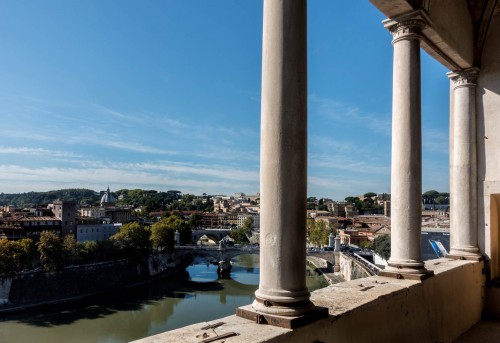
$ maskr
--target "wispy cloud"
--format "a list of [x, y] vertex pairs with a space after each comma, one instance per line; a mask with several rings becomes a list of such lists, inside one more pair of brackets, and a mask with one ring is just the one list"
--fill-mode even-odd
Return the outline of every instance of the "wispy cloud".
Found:
[[390, 175], [390, 158], [386, 164], [383, 163], [384, 161], [371, 160], [362, 156], [358, 158], [347, 156], [331, 154], [330, 155], [320, 154], [311, 154], [309, 157], [309, 164], [311, 169], [325, 169], [341, 171], [348, 171], [352, 173], [368, 174], [373, 175], [373, 174], [384, 175]]
[[63, 151], [58, 151], [50, 150], [42, 148], [17, 147], [10, 147], [0, 146], [0, 154], [26, 155], [44, 156], [51, 157], [58, 157], [77, 158], [82, 156], [71, 152]]
[[358, 107], [353, 105], [341, 102], [328, 98], [324, 98], [311, 94], [309, 98], [310, 105], [314, 113], [318, 113], [319, 115], [327, 118], [337, 123], [350, 126], [362, 126], [368, 128], [376, 133], [382, 133], [386, 135], [391, 135], [391, 123], [390, 118], [384, 117], [380, 114], [376, 114], [365, 111]]
[[363, 194], [369, 191], [380, 192], [390, 192], [390, 178], [368, 178], [350, 177], [346, 175], [344, 176], [335, 178], [324, 176], [308, 176], [308, 192], [314, 194], [327, 194], [328, 196], [341, 201], [346, 195], [356, 195]]
[[108, 167], [80, 168], [57, 168], [53, 167], [31, 168], [15, 165], [0, 165], [0, 178], [5, 182], [2, 186], [2, 192], [17, 192], [22, 191], [59, 189], [65, 187], [89, 188], [96, 190], [103, 189], [109, 184], [113, 189], [126, 188], [139, 188], [163, 190], [171, 188], [179, 188], [186, 192], [192, 192], [198, 194], [205, 192], [214, 194], [219, 193], [222, 188], [228, 191], [243, 191], [250, 192], [258, 190], [258, 183], [241, 181], [237, 182], [227, 180], [210, 178], [206, 179], [193, 178], [186, 175], [179, 177], [168, 175], [164, 173], [153, 173], [141, 168], [120, 169], [116, 166]]
[[436, 152], [445, 155], [449, 155], [449, 136], [448, 132], [433, 128], [423, 128], [422, 133], [422, 142], [423, 148], [431, 152]]
[[172, 172], [181, 175], [197, 175], [212, 178], [226, 180], [236, 180], [248, 182], [259, 182], [259, 170], [253, 170], [239, 169], [226, 166], [217, 166], [195, 163], [181, 163], [169, 161], [165, 161], [160, 163], [148, 163], [122, 164], [118, 164], [117, 167], [129, 170], [131, 169], [136, 170], [151, 171]]

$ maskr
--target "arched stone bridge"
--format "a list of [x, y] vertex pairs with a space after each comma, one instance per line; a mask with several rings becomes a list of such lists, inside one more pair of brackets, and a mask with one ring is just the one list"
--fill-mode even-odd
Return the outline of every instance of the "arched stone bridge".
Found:
[[202, 229], [197, 229], [192, 231], [192, 242], [195, 243], [203, 236], [205, 235], [210, 239], [217, 243], [222, 239], [229, 234], [231, 230], [229, 229], [210, 229], [200, 228]]
[[204, 256], [211, 257], [219, 261], [223, 261], [230, 260], [236, 256], [240, 255], [249, 254], [259, 254], [260, 252], [259, 247], [227, 247], [221, 248], [214, 246], [175, 246], [175, 254], [178, 256], [184, 256], [188, 254], [192, 254], [194, 256]]

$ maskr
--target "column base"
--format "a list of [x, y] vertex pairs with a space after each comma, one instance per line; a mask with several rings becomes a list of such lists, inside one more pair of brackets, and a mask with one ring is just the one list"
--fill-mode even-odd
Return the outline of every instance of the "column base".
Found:
[[412, 260], [392, 260], [390, 259], [386, 268], [378, 273], [377, 275], [382, 276], [391, 277], [399, 279], [419, 280], [421, 281], [433, 276], [435, 272], [426, 270], [424, 261]]
[[456, 248], [452, 247], [450, 250], [449, 254], [445, 255], [446, 258], [461, 259], [480, 260], [483, 258], [481, 253], [480, 252], [479, 248], [472, 246], [468, 246], [464, 247]]
[[329, 315], [328, 308], [324, 307], [316, 307], [313, 305], [312, 309], [308, 312], [301, 315], [293, 316], [284, 316], [275, 314], [265, 313], [256, 310], [253, 305], [247, 305], [238, 308], [236, 312], [237, 316], [254, 321], [258, 324], [266, 324], [290, 329], [294, 329], [311, 323], [320, 319], [327, 318]]
[[389, 277], [399, 279], [415, 280], [422, 281], [429, 278], [434, 276], [434, 271], [429, 271], [425, 269], [424, 268], [424, 272], [420, 273], [409, 273], [393, 271], [389, 271], [383, 270], [378, 272], [377, 275], [380, 276]]
[[445, 257], [446, 258], [457, 260], [464, 260], [481, 261], [484, 259], [482, 255], [480, 254], [456, 254], [452, 252], [454, 251], [450, 251], [450, 254], [446, 254]]
[[273, 315], [284, 316], [297, 316], [305, 314], [314, 310], [315, 306], [309, 299], [309, 297], [306, 299], [293, 302], [278, 302], [273, 300], [260, 298], [258, 295], [252, 304], [252, 306], [255, 310], [259, 312]]

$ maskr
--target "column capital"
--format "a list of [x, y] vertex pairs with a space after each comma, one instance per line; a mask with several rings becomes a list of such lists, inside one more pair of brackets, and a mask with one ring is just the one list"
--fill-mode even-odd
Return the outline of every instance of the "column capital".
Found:
[[477, 84], [477, 78], [479, 74], [479, 69], [475, 67], [471, 67], [473, 68], [468, 68], [463, 70], [450, 72], [446, 74], [454, 84], [454, 89], [462, 87], [475, 87]]
[[386, 19], [382, 22], [385, 28], [389, 30], [393, 36], [392, 44], [404, 39], [421, 39], [422, 34], [422, 30], [427, 26], [431, 26], [431, 21], [427, 13], [423, 9], [419, 9], [414, 11], [408, 12], [398, 16], [391, 18]]

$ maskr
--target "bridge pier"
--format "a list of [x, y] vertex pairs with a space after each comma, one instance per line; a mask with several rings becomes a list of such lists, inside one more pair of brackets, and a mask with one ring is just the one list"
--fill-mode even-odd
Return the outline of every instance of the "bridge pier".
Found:
[[230, 271], [231, 273], [232, 266], [230, 262], [230, 259], [226, 258], [225, 259], [218, 262], [218, 267], [217, 271], [219, 278], [226, 278], [230, 276]]

